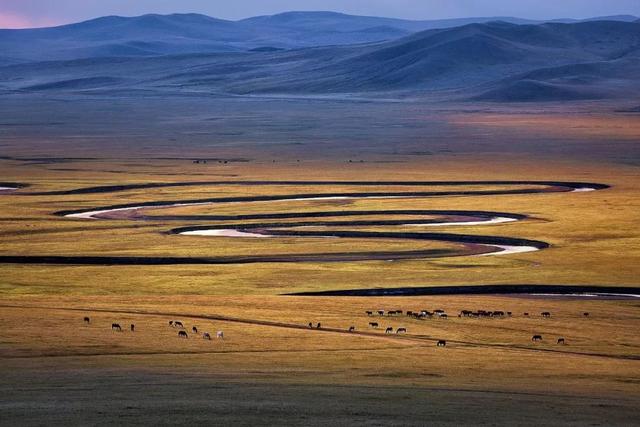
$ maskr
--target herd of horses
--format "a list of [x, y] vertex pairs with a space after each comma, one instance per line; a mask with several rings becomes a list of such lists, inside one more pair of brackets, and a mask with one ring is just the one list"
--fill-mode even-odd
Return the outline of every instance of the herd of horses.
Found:
[[[449, 317], [445, 311], [441, 309], [436, 309], [432, 311], [428, 310], [411, 311], [395, 310], [369, 310], [365, 312], [368, 317], [378, 316], [379, 317], [391, 317], [404, 316], [420, 320], [435, 318], [446, 319]], [[509, 311], [491, 310], [461, 310], [456, 317], [463, 318], [501, 318], [512, 317], [513, 313]], [[168, 323], [170, 327], [178, 329], [178, 338], [188, 339], [189, 337], [184, 325], [181, 321], [171, 320]], [[118, 323], [112, 323], [111, 328], [114, 331], [122, 332], [124, 328]], [[542, 334], [534, 334], [531, 339], [533, 343], [543, 341]], [[314, 324], [310, 321], [307, 326], [311, 329], [322, 329], [322, 323]], [[399, 327], [395, 330], [395, 334], [406, 334], [408, 330], [404, 327]], [[368, 323], [370, 328], [378, 329], [380, 325], [377, 321], [372, 321]], [[201, 336], [206, 340], [211, 340], [213, 336], [208, 332], [203, 332]], [[565, 345], [566, 341], [564, 337], [559, 337], [556, 341], [558, 345]], [[394, 328], [389, 325], [385, 330], [385, 334], [394, 334]], [[545, 311], [540, 313], [540, 316], [544, 318], [550, 318], [552, 313]], [[436, 344], [439, 347], [445, 347], [447, 343], [446, 340], [438, 340]], [[224, 335], [223, 331], [217, 331], [215, 335], [217, 339], [224, 339]], [[193, 325], [191, 329], [192, 333], [198, 335], [199, 333], [197, 326]], [[86, 324], [92, 323], [90, 317], [86, 316], [83, 319]], [[356, 326], [350, 326], [347, 332], [355, 332]], [[135, 333], [135, 324], [130, 324], [130, 331]], [[589, 317], [590, 313], [584, 312], [582, 317]], [[523, 317], [530, 317], [530, 313], [524, 312]]]
[[[420, 320], [435, 318], [445, 319], [449, 318], [448, 314], [442, 309], [413, 311], [395, 310], [370, 310], [364, 311], [369, 318], [374, 316], [383, 317], [390, 317], [405, 316]], [[514, 316], [511, 311], [491, 310], [461, 310], [456, 317], [461, 318], [505, 318]], [[539, 333], [532, 336], [532, 342], [539, 342], [544, 339]], [[556, 341], [558, 345], [566, 345], [566, 339], [560, 336]], [[551, 312], [545, 311], [540, 313], [541, 318], [551, 318]], [[373, 321], [368, 323], [370, 327], [376, 329], [380, 327], [378, 322]], [[437, 347], [446, 346], [446, 340], [438, 340]], [[393, 327], [387, 327], [384, 332], [388, 334], [393, 333]], [[402, 327], [396, 330], [396, 333], [406, 333], [406, 328]], [[583, 312], [582, 317], [589, 317], [590, 312]], [[530, 313], [524, 312], [523, 317], [530, 317]], [[352, 326], [353, 330], [356, 329]]]
[[[188, 339], [189, 337], [184, 325], [181, 321], [171, 320], [173, 321], [169, 321], [169, 326], [175, 328], [179, 328], [178, 335], [179, 338]], [[202, 332], [202, 338], [206, 340], [211, 340], [212, 338], [210, 332]], [[224, 331], [216, 331], [216, 339], [224, 339]], [[193, 325], [191, 329], [193, 334], [198, 335], [199, 333], [197, 326]]]
[[[169, 321], [169, 326], [179, 329], [178, 333], [178, 337], [186, 339], [190, 337], [188, 335], [184, 325], [181, 321], [175, 321], [171, 320], [173, 321]], [[122, 332], [123, 330], [122, 326], [118, 323], [112, 323], [111, 327], [111, 331]], [[212, 338], [211, 334], [207, 332], [202, 332], [202, 338], [206, 340], [211, 340]], [[224, 331], [217, 331], [215, 335], [217, 339], [224, 339]], [[86, 315], [83, 319], [85, 324], [91, 324], [91, 318]], [[194, 334], [198, 334], [198, 330], [197, 326], [192, 326], [192, 331]], [[130, 324], [130, 331], [135, 333], [135, 324]]]

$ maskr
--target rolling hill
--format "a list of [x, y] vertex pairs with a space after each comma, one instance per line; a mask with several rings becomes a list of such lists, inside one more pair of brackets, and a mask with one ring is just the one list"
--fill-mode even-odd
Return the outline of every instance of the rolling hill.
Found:
[[[418, 21], [376, 17], [356, 16], [332, 12], [287, 12], [276, 15], [255, 17], [237, 21], [221, 20], [198, 14], [146, 15], [135, 17], [107, 16], [79, 23], [49, 28], [14, 30], [0, 30], [0, 56], [6, 59], [0, 63], [57, 60], [117, 56], [136, 57], [196, 53], [240, 52], [245, 51], [283, 49], [378, 42], [397, 39], [413, 33], [430, 29], [450, 28], [475, 23], [485, 23], [498, 20], [518, 24], [531, 24], [537, 22], [509, 17], [489, 17]], [[626, 16], [617, 16], [610, 19], [618, 21], [628, 21], [638, 18]]]
[[[249, 30], [238, 32], [236, 24], [195, 15], [183, 15], [180, 22], [189, 24], [190, 38], [203, 37], [209, 27], [214, 26], [227, 36], [226, 51], [208, 52], [210, 45], [189, 45], [191, 50], [174, 48], [181, 53], [157, 54], [135, 54], [105, 51], [103, 45], [98, 55], [74, 59], [23, 63], [9, 63], [0, 67], [0, 87], [6, 91], [49, 92], [120, 93], [135, 90], [190, 93], [296, 95], [305, 96], [383, 93], [392, 96], [441, 96], [488, 101], [551, 101], [593, 99], [637, 96], [640, 92], [640, 23], [626, 21], [590, 21], [574, 23], [517, 24], [499, 21], [422, 31], [389, 41], [292, 49], [261, 48], [245, 51], [230, 48], [236, 40], [251, 36]], [[104, 40], [115, 24], [119, 25], [118, 34], [131, 38], [144, 36], [157, 41], [136, 48], [169, 50], [167, 39], [185, 31], [172, 19], [166, 20], [147, 16], [148, 21], [142, 34], [140, 25], [120, 18], [103, 18], [98, 22], [76, 24], [83, 36], [73, 36], [74, 43], [95, 39]], [[273, 36], [309, 26], [309, 14], [285, 14], [280, 16], [251, 18], [245, 28], [269, 27]], [[361, 18], [363, 22], [352, 28], [359, 34], [372, 28], [393, 28], [382, 18]], [[329, 14], [322, 17], [326, 30], [345, 27], [339, 23], [348, 16]]]

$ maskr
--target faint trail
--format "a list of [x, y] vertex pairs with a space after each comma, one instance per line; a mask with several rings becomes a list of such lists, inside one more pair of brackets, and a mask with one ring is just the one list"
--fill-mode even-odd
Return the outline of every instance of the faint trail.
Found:
[[[272, 327], [307, 331], [313, 333], [327, 333], [366, 337], [379, 339], [392, 340], [396, 342], [408, 342], [433, 343], [445, 338], [425, 335], [397, 334], [386, 334], [364, 331], [350, 332], [344, 329], [330, 328], [324, 328], [318, 329], [299, 324], [253, 319], [248, 319], [218, 315], [200, 315], [171, 312], [110, 309], [39, 306], [12, 305], [4, 304], [0, 307], [7, 308], [50, 310], [68, 311], [90, 313], [92, 312], [146, 316], [163, 316], [167, 317], [218, 321]], [[595, 353], [543, 348], [534, 348], [516, 345], [481, 343], [477, 342], [447, 339], [447, 344], [456, 344], [466, 347], [498, 348], [510, 351], [538, 352], [570, 355], [574, 356], [595, 357], [622, 360], [640, 360], [640, 355], [615, 355], [603, 353]]]

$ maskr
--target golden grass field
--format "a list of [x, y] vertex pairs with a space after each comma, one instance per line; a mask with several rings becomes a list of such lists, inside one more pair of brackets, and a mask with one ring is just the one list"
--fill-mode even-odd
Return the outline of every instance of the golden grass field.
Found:
[[[494, 211], [530, 215], [528, 220], [500, 225], [441, 227], [430, 231], [517, 237], [547, 241], [552, 247], [538, 252], [494, 257], [456, 257], [420, 260], [323, 263], [266, 263], [239, 265], [91, 266], [1, 264], [0, 390], [11, 397], [0, 403], [1, 424], [82, 424], [210, 422], [213, 417], [222, 424], [373, 425], [477, 424], [482, 425], [639, 425], [637, 408], [640, 403], [640, 304], [634, 299], [549, 298], [528, 296], [348, 297], [290, 297], [283, 293], [385, 287], [504, 284], [609, 285], [637, 287], [640, 261], [640, 180], [637, 165], [606, 161], [463, 152], [404, 159], [402, 164], [367, 161], [360, 163], [321, 159], [255, 159], [248, 162], [193, 164], [190, 160], [106, 158], [97, 158], [47, 162], [0, 159], [1, 181], [30, 184], [14, 193], [0, 194], [0, 255], [207, 256], [389, 250], [456, 249], [458, 244], [426, 241], [301, 238], [250, 239], [169, 235], [168, 229], [195, 224], [188, 221], [79, 220], [54, 216], [53, 212], [150, 201], [236, 196], [361, 191], [377, 191], [370, 186], [247, 186], [231, 185], [174, 187], [91, 194], [29, 196], [24, 194], [106, 185], [156, 182], [255, 180], [377, 181], [549, 180], [603, 183], [613, 186], [601, 192], [389, 199], [241, 203], [148, 210], [145, 215], [231, 215], [257, 213], [404, 209]], [[524, 131], [532, 126], [558, 126], [547, 116], [508, 121], [498, 115], [477, 115], [456, 126]], [[618, 129], [616, 139], [630, 145], [640, 134], [618, 120], [570, 121], [582, 136], [600, 136], [603, 128]], [[414, 310], [438, 308], [454, 315], [449, 319], [368, 318], [364, 310]], [[456, 316], [462, 308], [513, 311], [513, 317], [502, 319], [464, 319]], [[190, 333], [193, 324], [202, 332], [224, 331], [226, 339], [207, 341]], [[367, 327], [371, 320], [382, 326], [407, 327], [407, 334], [391, 335]], [[168, 320], [183, 320], [191, 337], [180, 339]], [[112, 322], [121, 323], [125, 332], [111, 332]], [[543, 334], [543, 343], [531, 343], [532, 334]], [[308, 329], [308, 322], [322, 322], [323, 329]], [[447, 348], [436, 348], [437, 339], [447, 339]], [[363, 227], [359, 230], [380, 231], [391, 227]], [[540, 318], [541, 311], [552, 311], [551, 319]], [[565, 337], [567, 345], [556, 345], [558, 337]], [[91, 325], [84, 325], [83, 316], [91, 316]], [[392, 230], [417, 231], [412, 226]], [[395, 191], [415, 190], [398, 186]]]

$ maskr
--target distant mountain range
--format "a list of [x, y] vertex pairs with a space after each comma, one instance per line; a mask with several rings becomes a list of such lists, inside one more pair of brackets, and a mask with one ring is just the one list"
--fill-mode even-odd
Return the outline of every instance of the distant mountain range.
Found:
[[[48, 28], [13, 30], [0, 30], [0, 54], [6, 62], [12, 62], [71, 59], [113, 56], [152, 56], [172, 54], [236, 52], [256, 49], [261, 50], [285, 49], [378, 42], [397, 39], [419, 31], [449, 28], [476, 23], [499, 21], [517, 24], [536, 24], [541, 22], [509, 17], [489, 17], [418, 21], [349, 15], [332, 12], [288, 12], [271, 16], [262, 16], [236, 21], [221, 20], [198, 14], [146, 15], [135, 17], [108, 16], [74, 24]], [[589, 19], [631, 22], [639, 18], [624, 15]], [[573, 23], [578, 21], [566, 19], [553, 22]]]
[[291, 12], [278, 15], [251, 18], [240, 21], [224, 21], [200, 15], [149, 15], [133, 18], [109, 17], [53, 28], [0, 31], [0, 89], [7, 91], [47, 91], [119, 93], [135, 90], [235, 94], [337, 95], [383, 93], [395, 96], [434, 96], [491, 101], [552, 101], [637, 96], [640, 91], [640, 23], [636, 17], [620, 16], [580, 21], [538, 23], [512, 18], [479, 18], [436, 21], [412, 21], [384, 18], [352, 16], [328, 12]]

